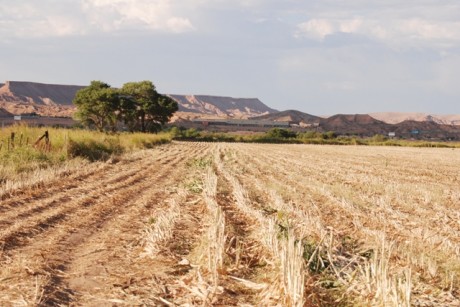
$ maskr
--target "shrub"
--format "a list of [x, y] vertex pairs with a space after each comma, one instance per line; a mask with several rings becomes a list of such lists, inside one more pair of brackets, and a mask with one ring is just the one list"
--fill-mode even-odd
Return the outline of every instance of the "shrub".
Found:
[[69, 139], [68, 150], [68, 154], [70, 158], [78, 157], [82, 157], [92, 161], [104, 160], [108, 160], [112, 155], [117, 155], [125, 152], [119, 141], [115, 140], [114, 138], [110, 138], [103, 141], [98, 141], [93, 139], [82, 141], [77, 142]]
[[294, 138], [296, 137], [296, 133], [287, 129], [277, 128], [271, 128], [266, 134], [267, 137], [270, 138], [282, 138], [280, 139]]
[[335, 139], [337, 136], [335, 132], [333, 131], [329, 131], [327, 132], [322, 134], [322, 138], [325, 139]]

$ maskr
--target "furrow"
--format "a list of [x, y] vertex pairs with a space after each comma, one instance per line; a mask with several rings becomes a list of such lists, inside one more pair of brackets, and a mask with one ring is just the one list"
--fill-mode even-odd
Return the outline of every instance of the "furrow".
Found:
[[152, 160], [152, 156], [147, 163], [133, 168], [132, 163], [123, 164], [121, 163], [114, 165], [104, 171], [100, 170], [93, 176], [84, 180], [81, 177], [74, 180], [67, 180], [61, 185], [54, 185], [43, 187], [35, 191], [34, 194], [39, 194], [28, 198], [16, 200], [14, 199], [7, 203], [2, 203], [0, 209], [0, 213], [4, 212], [0, 218], [0, 226], [6, 227], [14, 222], [16, 218], [24, 218], [36, 213], [41, 212], [49, 208], [59, 204], [69, 198], [69, 195], [81, 195], [88, 194], [95, 190], [101, 186], [106, 186], [123, 181], [141, 172], [146, 168], [152, 166], [166, 157], [158, 157], [158, 161]]
[[[138, 172], [133, 176], [122, 176], [123, 180], [119, 181], [113, 180], [109, 180], [113, 183], [105, 185], [102, 189], [95, 189], [86, 194], [81, 194], [75, 199], [71, 199], [69, 195], [70, 201], [63, 203], [51, 202], [52, 206], [49, 211], [45, 211], [40, 214], [32, 215], [27, 215], [31, 218], [12, 222], [10, 227], [3, 230], [0, 236], [0, 240], [3, 244], [3, 251], [5, 252], [21, 246], [25, 244], [38, 234], [44, 232], [65, 217], [67, 218], [83, 207], [90, 207], [103, 202], [111, 197], [111, 193], [120, 193], [125, 189], [140, 182], [146, 181], [147, 178], [144, 172]], [[147, 173], [156, 171], [155, 165], [145, 169]], [[180, 159], [176, 157], [175, 164], [179, 163]], [[48, 225], [45, 227], [40, 227], [40, 225]], [[95, 186], [100, 185], [96, 181]], [[26, 239], [21, 241], [21, 238]]]

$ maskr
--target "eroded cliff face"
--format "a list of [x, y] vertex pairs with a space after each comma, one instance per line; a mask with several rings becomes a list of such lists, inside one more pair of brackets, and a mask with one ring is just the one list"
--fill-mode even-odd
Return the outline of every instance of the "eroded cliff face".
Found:
[[70, 116], [75, 112], [75, 108], [71, 103], [77, 91], [85, 87], [82, 86], [46, 84], [30, 82], [12, 81], [7, 81], [0, 88], [0, 106], [9, 112], [14, 114], [35, 113], [47, 116]]
[[[256, 98], [238, 98], [203, 95], [168, 95], [179, 103], [179, 110], [172, 120], [188, 120], [201, 117], [212, 118], [246, 118], [266, 115], [263, 119], [272, 120], [281, 120], [304, 123], [319, 122], [319, 117], [314, 116], [293, 110], [277, 113], [277, 111], [269, 107]], [[48, 84], [17, 81], [7, 81], [0, 84], [0, 107], [13, 114], [36, 113], [45, 116], [58, 116], [71, 117], [77, 109], [72, 103], [77, 91], [86, 86]], [[421, 113], [402, 113], [393, 112], [389, 113], [370, 113], [372, 117], [362, 115], [352, 120], [348, 117], [338, 118], [348, 121], [366, 121], [369, 125], [370, 118], [374, 118], [388, 124], [396, 124], [406, 121], [427, 122], [445, 125], [460, 125], [460, 115], [436, 115]]]
[[460, 114], [454, 115], [456, 114], [446, 115], [433, 114], [421, 113], [409, 113], [387, 112], [380, 113], [371, 113], [370, 115], [375, 118], [390, 124], [397, 124], [406, 121], [429, 122], [434, 122], [438, 124], [449, 125], [460, 125]]
[[42, 105], [51, 105], [49, 106], [64, 105], [71, 106], [73, 98], [75, 97], [76, 92], [85, 86], [66, 85], [44, 84], [31, 82], [7, 81], [0, 89], [0, 100], [2, 101], [24, 103]]
[[[72, 116], [76, 109], [72, 102], [77, 91], [85, 87], [83, 86], [47, 84], [31, 82], [11, 81], [7, 81], [3, 84], [0, 83], [0, 107], [14, 114], [33, 113], [49, 116]], [[178, 102], [180, 111], [184, 112], [223, 117], [227, 117], [244, 118], [276, 112], [264, 104], [257, 98], [238, 98], [200, 95], [168, 95]]]
[[271, 113], [276, 112], [276, 110], [270, 108], [256, 98], [239, 98], [215, 96], [197, 95], [168, 95], [179, 103], [179, 112], [186, 112], [199, 113], [209, 115], [225, 117], [246, 118]]

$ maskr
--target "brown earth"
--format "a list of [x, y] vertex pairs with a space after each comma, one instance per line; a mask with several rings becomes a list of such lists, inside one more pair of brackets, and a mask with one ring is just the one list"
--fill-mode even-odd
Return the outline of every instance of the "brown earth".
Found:
[[[0, 194], [0, 306], [34, 305], [51, 306], [384, 306], [459, 306], [458, 259], [459, 229], [458, 150], [380, 147], [339, 147], [329, 146], [192, 143], [174, 143], [134, 153], [105, 162], [86, 164], [78, 170], [70, 170], [39, 184]], [[312, 246], [316, 249], [311, 256], [304, 256]], [[319, 271], [313, 264], [328, 264]], [[311, 262], [317, 252], [318, 262]], [[333, 286], [332, 282], [340, 282], [340, 287]], [[298, 249], [300, 241], [306, 249]]]
[[257, 253], [249, 236], [249, 223], [239, 219], [244, 215], [234, 205], [234, 192], [226, 182], [220, 182], [216, 198], [228, 217], [225, 224], [227, 239], [226, 262], [228, 273], [223, 275], [218, 288], [214, 288], [209, 272], [206, 268], [207, 258], [208, 230], [212, 225], [212, 217], [204, 200], [202, 181], [206, 165], [211, 161], [215, 146], [203, 143], [173, 143], [150, 150], [133, 153], [107, 162], [90, 164], [77, 171], [65, 172], [36, 186], [25, 187], [0, 196], [0, 305], [93, 306], [116, 306], [123, 305], [168, 306], [184, 304], [228, 306], [243, 303], [258, 303], [257, 292], [242, 285], [241, 280], [252, 277], [259, 265]]
[[[161, 212], [168, 203], [177, 199], [177, 190], [181, 188], [188, 167], [186, 163], [191, 157], [198, 158], [206, 153], [200, 145], [190, 146], [170, 145], [110, 163], [93, 165], [80, 171], [45, 183], [39, 187], [33, 187], [15, 192], [13, 196], [4, 196], [0, 205], [0, 264], [0, 305], [30, 304], [35, 305], [73, 305], [110, 306], [118, 303], [156, 305], [158, 301], [150, 291], [157, 286], [155, 280], [163, 274], [171, 274], [147, 269], [159, 261], [141, 256], [144, 251], [141, 241], [144, 229], [148, 226], [150, 219]], [[163, 261], [167, 272], [177, 265], [177, 255], [185, 252], [178, 247], [171, 247]], [[184, 224], [190, 219], [201, 219], [191, 215], [192, 206], [185, 206], [181, 212]], [[183, 241], [189, 240], [193, 245], [195, 233], [186, 233]], [[184, 201], [188, 201], [191, 196], [187, 195]]]

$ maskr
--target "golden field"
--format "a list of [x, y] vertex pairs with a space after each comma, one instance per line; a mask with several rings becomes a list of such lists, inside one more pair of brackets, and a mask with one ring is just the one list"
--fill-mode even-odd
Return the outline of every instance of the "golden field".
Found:
[[1, 244], [0, 299], [1, 304], [153, 305], [176, 306], [197, 305], [284, 306], [460, 306], [460, 153], [459, 149], [355, 146], [275, 145], [226, 143], [173, 142], [152, 149], [127, 152], [118, 158], [102, 162], [87, 163], [42, 177], [40, 183], [11, 184], [0, 205]]

